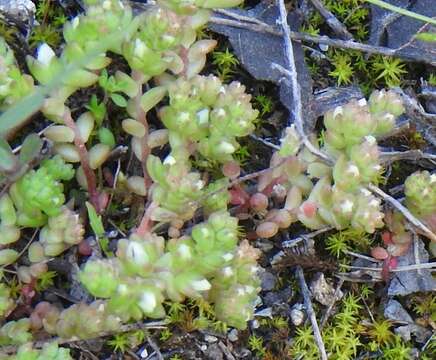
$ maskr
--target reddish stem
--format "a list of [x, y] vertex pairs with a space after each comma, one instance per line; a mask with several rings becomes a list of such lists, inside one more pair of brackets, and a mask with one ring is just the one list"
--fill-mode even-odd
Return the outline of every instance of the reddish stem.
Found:
[[136, 234], [142, 237], [143, 237], [148, 233], [150, 232], [151, 228], [151, 224], [152, 222], [151, 217], [153, 210], [157, 208], [158, 207], [157, 203], [153, 202], [151, 202], [147, 206], [143, 217], [140, 224], [136, 230]]
[[98, 191], [97, 190], [95, 173], [93, 171], [90, 166], [89, 159], [89, 155], [86, 146], [81, 137], [80, 132], [71, 116], [70, 110], [66, 110], [63, 116], [63, 119], [66, 126], [73, 130], [75, 135], [74, 139], [74, 143], [78, 151], [82, 168], [86, 179], [90, 201], [96, 210], [97, 213], [101, 213], [102, 210], [100, 204]]

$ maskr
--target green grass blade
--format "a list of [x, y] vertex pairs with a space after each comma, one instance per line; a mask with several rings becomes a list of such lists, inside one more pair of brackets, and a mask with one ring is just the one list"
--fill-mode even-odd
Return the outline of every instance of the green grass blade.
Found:
[[436, 19], [431, 18], [408, 10], [403, 8], [392, 5], [381, 0], [365, 0], [368, 2], [391, 11], [396, 12], [402, 15], [406, 16], [434, 25], [436, 25]]

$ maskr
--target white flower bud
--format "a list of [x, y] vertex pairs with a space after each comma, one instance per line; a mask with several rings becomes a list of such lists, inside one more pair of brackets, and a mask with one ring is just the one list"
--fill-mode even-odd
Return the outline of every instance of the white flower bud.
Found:
[[37, 60], [41, 63], [46, 66], [48, 66], [53, 58], [56, 57], [55, 53], [49, 45], [45, 43], [44, 43], [39, 46], [39, 47], [37, 51]]
[[154, 311], [157, 305], [157, 302], [156, 297], [153, 292], [149, 291], [144, 291], [138, 304], [142, 310], [146, 313], [150, 313]]
[[141, 266], [146, 265], [149, 261], [149, 257], [148, 255], [140, 243], [133, 241], [131, 241], [128, 246], [126, 250], [126, 254], [129, 260], [131, 260], [137, 265]]
[[218, 146], [218, 151], [225, 154], [232, 154], [236, 150], [234, 146], [230, 143], [225, 141], [222, 141]]
[[201, 279], [203, 280], [195, 280], [191, 282], [191, 285], [194, 290], [199, 291], [206, 291], [210, 289], [211, 288], [211, 284], [205, 279]]
[[172, 166], [172, 165], [176, 164], [176, 160], [172, 155], [168, 155], [164, 160], [163, 164], [165, 165], [169, 165]]
[[144, 42], [138, 38], [135, 41], [134, 51], [134, 55], [139, 58], [143, 57], [146, 51], [146, 46]]

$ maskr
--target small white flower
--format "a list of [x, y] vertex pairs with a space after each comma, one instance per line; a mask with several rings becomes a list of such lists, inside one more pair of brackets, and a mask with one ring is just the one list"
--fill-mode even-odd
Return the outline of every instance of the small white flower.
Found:
[[431, 176], [430, 174], [430, 183], [432, 183], [436, 182], [436, 174], [432, 174]]
[[134, 55], [140, 58], [144, 56], [146, 50], [146, 46], [144, 42], [138, 38], [135, 41], [134, 51]]
[[205, 279], [201, 279], [203, 280], [195, 280], [191, 282], [191, 284], [192, 288], [196, 291], [206, 291], [210, 289], [211, 288], [211, 284]]
[[149, 260], [149, 258], [143, 247], [140, 243], [133, 241], [131, 242], [130, 242], [126, 250], [126, 254], [128, 258], [134, 262], [137, 265], [141, 266], [147, 264]]
[[222, 255], [222, 257], [224, 260], [225, 261], [229, 261], [233, 259], [234, 255], [230, 253], [225, 253], [227, 254]]
[[374, 136], [370, 135], [366, 136], [365, 135], [365, 139], [369, 144], [370, 145], [374, 145], [376, 142], [376, 140]]
[[188, 122], [190, 118], [190, 114], [187, 112], [181, 112], [180, 114], [179, 112], [178, 120], [183, 123]]
[[236, 150], [234, 146], [230, 143], [225, 141], [222, 141], [218, 146], [218, 151], [221, 152], [225, 154], [231, 154]]
[[185, 244], [181, 244], [179, 247], [179, 252], [181, 256], [183, 259], [187, 259], [191, 258], [191, 252], [190, 247]]
[[209, 120], [209, 111], [208, 107], [197, 112], [197, 116], [198, 124], [201, 125], [207, 124]]
[[344, 213], [348, 213], [352, 211], [354, 203], [351, 200], [347, 199], [344, 201], [343, 201], [340, 207], [342, 212]]
[[172, 166], [172, 165], [176, 164], [176, 160], [172, 155], [168, 155], [164, 160], [163, 164], [165, 165], [169, 165]]
[[219, 93], [225, 94], [226, 92], [226, 90], [224, 86], [221, 86], [219, 90]]
[[221, 108], [217, 110], [217, 116], [222, 117], [224, 117], [226, 114], [225, 110], [222, 108]]
[[141, 296], [141, 298], [138, 304], [141, 309], [146, 313], [150, 313], [154, 311], [157, 305], [157, 302], [156, 297], [153, 292], [149, 291], [144, 291]]
[[227, 277], [229, 277], [233, 275], [233, 271], [231, 267], [229, 266], [225, 267], [224, 267], [222, 271], [224, 276]]
[[395, 118], [395, 116], [394, 115], [390, 113], [386, 113], [382, 118], [384, 120], [390, 122], [394, 122]]
[[237, 290], [237, 295], [241, 296], [245, 295], [245, 289], [241, 287], [240, 286]]
[[358, 103], [359, 106], [363, 107], [367, 105], [367, 102], [365, 98], [363, 98], [359, 100]]
[[168, 35], [164, 35], [162, 36], [162, 40], [163, 40], [168, 43], [173, 43], [175, 39], [175, 37], [167, 34]]
[[109, 0], [105, 0], [102, 5], [103, 9], [107, 10], [111, 10], [111, 1]]
[[346, 171], [346, 172], [351, 174], [356, 177], [359, 176], [360, 173], [358, 167], [355, 165], [349, 165]]
[[204, 186], [205, 185], [204, 181], [200, 180], [199, 180], [194, 184], [196, 189], [199, 190], [201, 190]]
[[117, 291], [122, 295], [125, 295], [128, 291], [128, 289], [126, 285], [125, 284], [121, 284], [117, 287]]
[[76, 16], [71, 22], [73, 30], [74, 29], [76, 29], [78, 27], [80, 20], [79, 16]]
[[44, 43], [39, 46], [39, 47], [37, 51], [37, 60], [45, 66], [48, 66], [53, 58], [56, 57], [55, 53], [49, 45], [45, 43]]

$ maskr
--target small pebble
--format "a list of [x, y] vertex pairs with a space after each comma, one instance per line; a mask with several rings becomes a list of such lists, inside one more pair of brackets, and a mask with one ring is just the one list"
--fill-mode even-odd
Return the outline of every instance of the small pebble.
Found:
[[217, 337], [209, 335], [205, 335], [204, 340], [205, 338], [205, 341], [209, 343], [213, 343], [217, 341], [218, 339]]
[[300, 326], [305, 321], [306, 315], [304, 311], [303, 310], [304, 307], [303, 304], [295, 304], [291, 310], [290, 318], [291, 316], [291, 322], [296, 326]]
[[232, 342], [236, 342], [238, 339], [238, 331], [237, 329], [233, 329], [231, 330], [230, 330], [227, 336], [228, 340]]
[[260, 325], [259, 321], [255, 319], [255, 321], [254, 319], [251, 323], [251, 327], [252, 329], [256, 329], [260, 327]]

